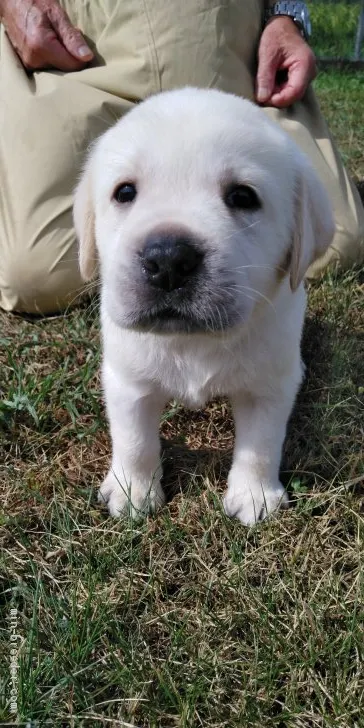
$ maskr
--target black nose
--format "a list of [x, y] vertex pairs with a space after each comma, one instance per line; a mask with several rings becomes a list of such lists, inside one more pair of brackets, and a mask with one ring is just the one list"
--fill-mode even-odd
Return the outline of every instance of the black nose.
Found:
[[204, 255], [195, 247], [194, 240], [185, 235], [173, 233], [153, 233], [146, 239], [146, 243], [141, 255], [143, 271], [150, 284], [166, 291], [171, 291], [183, 287], [191, 276], [196, 273]]

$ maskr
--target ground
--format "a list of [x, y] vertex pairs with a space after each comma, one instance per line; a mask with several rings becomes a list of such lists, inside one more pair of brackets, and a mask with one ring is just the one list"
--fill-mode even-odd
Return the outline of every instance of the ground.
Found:
[[[169, 504], [155, 517], [137, 525], [109, 519], [96, 503], [95, 489], [107, 465], [110, 449], [99, 385], [99, 330], [96, 305], [80, 308], [57, 318], [31, 321], [0, 314], [1, 374], [0, 423], [1, 448], [1, 558], [3, 624], [1, 678], [4, 687], [0, 721], [12, 720], [9, 710], [10, 608], [16, 608], [19, 673], [19, 720], [36, 719], [52, 726], [134, 726], [142, 728], [232, 728], [237, 727], [358, 728], [364, 725], [362, 536], [363, 526], [364, 277], [360, 269], [345, 274], [329, 275], [309, 287], [309, 307], [303, 345], [308, 374], [291, 420], [282, 463], [282, 477], [290, 492], [292, 507], [275, 518], [248, 530], [225, 516], [220, 505], [231, 455], [233, 428], [228, 403], [219, 401], [192, 415], [172, 403], [164, 416], [162, 430]], [[362, 112], [364, 105], [364, 75], [321, 73], [316, 84], [321, 103], [353, 176], [364, 179]]]

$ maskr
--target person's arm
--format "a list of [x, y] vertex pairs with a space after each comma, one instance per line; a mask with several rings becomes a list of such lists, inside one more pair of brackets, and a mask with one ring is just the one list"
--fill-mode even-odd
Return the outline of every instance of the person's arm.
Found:
[[[256, 101], [261, 104], [279, 107], [286, 107], [301, 99], [304, 95], [310, 82], [316, 77], [316, 65], [314, 53], [306, 42], [292, 19], [286, 16], [277, 16], [271, 18], [263, 30], [258, 50], [258, 68], [256, 82]], [[266, 7], [271, 6], [275, 3], [271, 0], [266, 0]]]
[[67, 15], [56, 0], [0, 0], [0, 21], [4, 26], [11, 43], [24, 65], [29, 70], [43, 69], [52, 67], [64, 71], [76, 71], [82, 69], [93, 57], [93, 53], [87, 45], [80, 31], [72, 26]]

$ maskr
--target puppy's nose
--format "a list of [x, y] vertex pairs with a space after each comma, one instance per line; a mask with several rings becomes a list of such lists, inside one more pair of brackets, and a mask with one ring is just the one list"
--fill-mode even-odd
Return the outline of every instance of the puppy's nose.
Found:
[[167, 291], [171, 291], [183, 287], [188, 280], [198, 271], [203, 255], [195, 246], [193, 240], [185, 235], [170, 233], [153, 233], [146, 239], [146, 243], [141, 255], [143, 270], [148, 282], [152, 285]]

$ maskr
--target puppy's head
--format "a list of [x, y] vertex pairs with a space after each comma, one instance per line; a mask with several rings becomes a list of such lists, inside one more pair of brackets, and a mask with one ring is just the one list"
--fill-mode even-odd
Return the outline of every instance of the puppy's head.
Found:
[[80, 246], [80, 264], [82, 276], [87, 280], [95, 274], [98, 260], [100, 264], [103, 302], [114, 321], [120, 326], [160, 332], [218, 331], [247, 321], [255, 308], [270, 300], [287, 273], [293, 291], [297, 288], [311, 262], [324, 253], [332, 238], [334, 230], [332, 214], [326, 194], [307, 160], [285, 133], [266, 118], [264, 112], [249, 102], [218, 91], [184, 89], [154, 96], [136, 107], [102, 137], [93, 148], [76, 192], [74, 215]]

